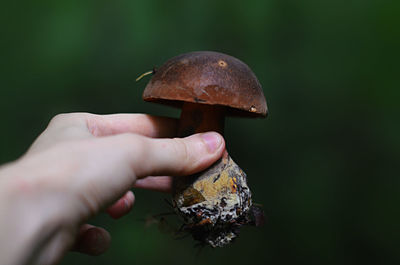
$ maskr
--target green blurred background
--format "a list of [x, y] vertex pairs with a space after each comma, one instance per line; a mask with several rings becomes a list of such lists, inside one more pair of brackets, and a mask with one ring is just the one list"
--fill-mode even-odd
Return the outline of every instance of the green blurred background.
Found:
[[75, 253], [68, 254], [61, 264], [343, 264], [400, 264], [399, 170], [400, 142], [398, 62], [400, 1], [340, 0], [333, 1], [311, 0], [296, 1], [282, 0], [248, 1], [162, 1], [77, 1], [10, 1], [1, 4], [0, 79], [1, 146], [0, 164], [18, 158], [45, 127], [51, 117], [59, 113], [80, 111], [98, 113], [140, 112], [178, 117], [180, 113], [175, 109], [142, 102], [141, 94], [149, 78], [134, 82], [138, 75], [176, 55], [195, 50], [213, 50], [230, 54], [246, 62], [255, 72], [263, 86], [270, 112], [268, 119], [227, 119], [226, 138], [231, 154], [247, 173], [255, 201], [262, 204], [268, 217], [268, 224], [261, 228], [245, 228], [237, 242], [223, 249], [196, 249], [191, 238], [178, 240], [154, 226], [146, 228], [143, 220], [146, 216], [166, 211], [168, 207], [164, 200], [169, 195], [138, 190], [136, 206], [128, 216], [116, 221], [103, 214], [92, 220], [94, 224], [104, 226], [113, 236], [112, 248], [104, 255], [94, 258]]

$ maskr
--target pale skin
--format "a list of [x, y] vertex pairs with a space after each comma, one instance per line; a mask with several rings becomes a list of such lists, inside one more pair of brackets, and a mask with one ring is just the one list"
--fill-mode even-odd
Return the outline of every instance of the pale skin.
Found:
[[102, 228], [86, 224], [89, 218], [104, 210], [113, 218], [119, 218], [128, 213], [134, 203], [135, 197], [130, 189], [134, 187], [166, 192], [170, 190], [172, 179], [166, 176], [186, 176], [200, 171], [208, 167], [221, 156], [226, 146], [222, 136], [214, 132], [197, 134], [184, 138], [170, 138], [176, 135], [177, 123], [175, 119], [157, 117], [141, 114], [96, 115], [87, 113], [61, 114], [52, 119], [47, 128], [19, 160], [0, 166], [0, 265], [29, 264], [55, 264], [70, 250], [96, 255], [103, 253], [110, 245], [110, 234]]

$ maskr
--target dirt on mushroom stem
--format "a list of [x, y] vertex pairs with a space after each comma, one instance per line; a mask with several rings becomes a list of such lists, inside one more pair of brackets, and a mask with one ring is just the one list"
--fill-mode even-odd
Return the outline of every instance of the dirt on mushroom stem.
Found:
[[[254, 209], [252, 202], [250, 189], [247, 184], [246, 175], [240, 167], [236, 164], [225, 150], [222, 158], [209, 168], [202, 172], [188, 177], [184, 177], [176, 178], [173, 185], [173, 205], [178, 215], [181, 216], [185, 223], [183, 230], [190, 232], [194, 239], [214, 247], [221, 247], [228, 244], [239, 235], [240, 227], [244, 225], [257, 225], [257, 217], [252, 213], [257, 213]], [[225, 109], [223, 106], [191, 103], [184, 103], [183, 105], [178, 135], [182, 137], [195, 133], [210, 131], [216, 131], [223, 134], [224, 125]]]

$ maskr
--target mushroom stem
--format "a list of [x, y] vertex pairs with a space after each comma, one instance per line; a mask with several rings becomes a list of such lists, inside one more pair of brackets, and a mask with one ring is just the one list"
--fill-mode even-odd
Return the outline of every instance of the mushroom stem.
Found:
[[183, 138], [192, 134], [210, 131], [215, 131], [223, 135], [224, 130], [225, 108], [226, 107], [214, 105], [200, 104], [185, 102], [182, 107], [182, 110], [179, 124], [178, 135]]
[[[252, 206], [251, 193], [247, 184], [246, 175], [232, 159], [225, 150], [221, 158], [206, 170], [190, 176], [174, 178], [173, 187], [173, 205], [179, 216], [183, 217], [185, 224], [183, 230], [189, 231], [196, 240], [207, 243], [213, 247], [223, 246], [231, 242], [238, 234], [240, 226], [251, 223], [249, 212]], [[226, 108], [220, 106], [190, 103], [183, 104], [178, 134], [183, 137], [196, 133], [211, 131], [216, 131], [223, 134], [225, 112]]]

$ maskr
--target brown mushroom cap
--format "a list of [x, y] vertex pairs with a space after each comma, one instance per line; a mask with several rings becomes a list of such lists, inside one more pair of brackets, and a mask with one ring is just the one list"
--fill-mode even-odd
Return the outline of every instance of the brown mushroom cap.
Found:
[[182, 102], [188, 102], [215, 105], [220, 105], [229, 107], [229, 114], [233, 115], [256, 116], [267, 116], [267, 106], [261, 85], [252, 71], [245, 63], [231, 56], [217, 52], [205, 51], [201, 51], [183, 54], [170, 59], [159, 68], [155, 72], [145, 89], [143, 95], [143, 100], [178, 106], [182, 105]]

